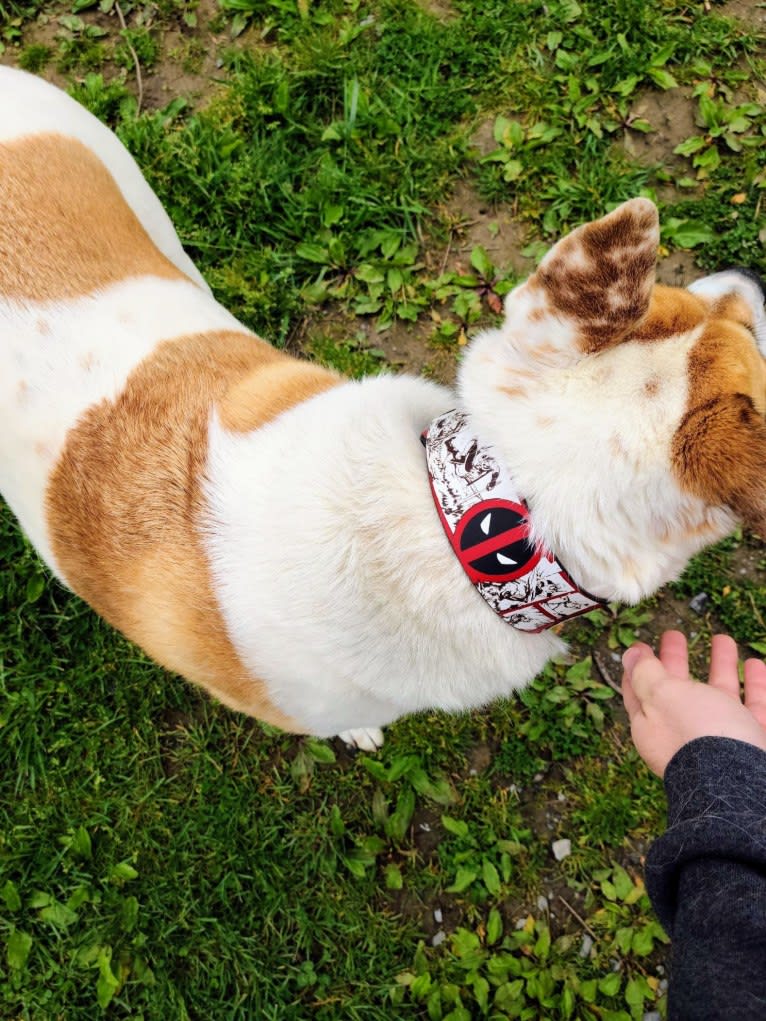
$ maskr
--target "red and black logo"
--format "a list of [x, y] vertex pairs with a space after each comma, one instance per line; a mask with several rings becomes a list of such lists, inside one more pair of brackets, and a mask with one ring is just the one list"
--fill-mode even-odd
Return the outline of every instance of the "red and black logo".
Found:
[[475, 505], [461, 518], [451, 539], [453, 547], [463, 567], [473, 582], [506, 582], [515, 580], [530, 572], [540, 560], [542, 553], [529, 539], [529, 526], [527, 510], [523, 505], [504, 500], [488, 500]]

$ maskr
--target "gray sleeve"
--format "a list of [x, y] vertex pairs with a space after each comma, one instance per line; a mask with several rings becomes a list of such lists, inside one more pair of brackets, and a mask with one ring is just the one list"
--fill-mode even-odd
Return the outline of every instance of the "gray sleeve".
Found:
[[669, 1005], [669, 1019], [700, 1021], [766, 1021], [766, 753], [752, 745], [724, 738], [702, 738], [685, 745], [669, 763], [664, 779], [668, 802], [668, 830], [651, 846], [646, 865], [647, 890], [659, 918], [672, 940]]

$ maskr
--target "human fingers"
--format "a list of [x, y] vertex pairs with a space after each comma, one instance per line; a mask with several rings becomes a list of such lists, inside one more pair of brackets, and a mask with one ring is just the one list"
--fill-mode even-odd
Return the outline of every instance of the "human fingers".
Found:
[[659, 660], [650, 647], [638, 642], [623, 655], [623, 663], [625, 670], [625, 676], [629, 680], [632, 691], [641, 706], [650, 697], [652, 690], [658, 683], [672, 678], [663, 663]]
[[641, 705], [633, 689], [628, 673], [625, 672], [622, 679], [621, 692], [626, 710], [631, 721], [641, 710]]
[[687, 641], [685, 635], [678, 631], [670, 630], [663, 633], [660, 644], [659, 658], [670, 674], [682, 680], [689, 680], [688, 655]]
[[635, 715], [641, 711], [641, 703], [633, 687], [631, 679], [636, 665], [643, 659], [654, 659], [653, 649], [645, 643], [636, 642], [626, 650], [622, 658], [623, 669], [622, 692], [625, 707], [631, 720]]
[[719, 634], [712, 637], [709, 674], [709, 684], [740, 701], [739, 660], [739, 656], [736, 643], [729, 635]]
[[750, 711], [761, 726], [766, 729], [766, 665], [762, 660], [752, 658], [745, 661], [744, 668], [745, 694], [745, 705]]

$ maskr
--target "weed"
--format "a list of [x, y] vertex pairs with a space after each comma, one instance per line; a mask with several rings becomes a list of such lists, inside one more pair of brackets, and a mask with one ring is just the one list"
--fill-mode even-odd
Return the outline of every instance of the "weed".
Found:
[[312, 337], [307, 346], [308, 353], [321, 363], [337, 370], [343, 374], [352, 378], [357, 378], [378, 373], [386, 367], [386, 355], [381, 349], [366, 347], [362, 340], [345, 340], [339, 341], [329, 336], [320, 335]]
[[133, 70], [135, 58], [139, 61], [142, 68], [149, 69], [155, 64], [159, 53], [159, 42], [146, 26], [140, 25], [133, 28], [126, 28], [121, 33], [121, 41], [114, 47], [114, 58], [117, 63], [129, 70]]
[[48, 64], [52, 58], [53, 52], [52, 48], [46, 45], [40, 44], [33, 44], [25, 47], [19, 54], [19, 66], [23, 69], [32, 73], [40, 73]]
[[96, 25], [86, 23], [82, 18], [74, 15], [68, 15], [60, 19], [65, 32], [59, 44], [57, 55], [57, 67], [62, 73], [75, 70], [88, 71], [98, 71], [106, 59], [107, 49], [103, 41], [107, 34], [106, 30]]

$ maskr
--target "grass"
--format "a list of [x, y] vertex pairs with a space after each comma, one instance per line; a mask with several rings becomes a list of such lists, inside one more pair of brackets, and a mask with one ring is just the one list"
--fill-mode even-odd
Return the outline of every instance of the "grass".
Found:
[[[538, 1018], [625, 1021], [665, 1009], [665, 942], [642, 887], [641, 864], [649, 841], [663, 828], [663, 793], [632, 751], [614, 683], [620, 651], [637, 637], [650, 639], [681, 616], [699, 654], [712, 627], [724, 626], [755, 651], [766, 652], [763, 556], [751, 538], [738, 536], [695, 561], [678, 584], [641, 608], [600, 610], [570, 628], [573, 651], [517, 698], [455, 719], [436, 714], [407, 719], [390, 728], [380, 756], [353, 756], [338, 744], [290, 738], [229, 712], [157, 668], [50, 579], [4, 509], [0, 523], [0, 921], [0, 1016], [15, 1019], [360, 1019]], [[268, 338], [357, 376], [387, 367], [389, 326], [405, 324], [428, 357], [456, 360], [469, 330], [492, 319], [517, 272], [491, 249], [471, 242], [471, 217], [513, 212], [532, 259], [560, 232], [639, 192], [660, 201], [665, 252], [686, 252], [704, 267], [743, 263], [764, 272], [762, 195], [766, 118], [753, 89], [763, 81], [764, 38], [719, 14], [673, 0], [604, 4], [575, 0], [508, 4], [462, 0], [432, 6], [408, 0], [225, 0], [211, 25], [193, 5], [123, 3], [124, 30], [112, 4], [0, 2], [0, 42], [7, 58], [35, 71], [67, 73], [72, 94], [118, 131], [166, 205], [187, 247], [225, 305]], [[171, 93], [139, 106], [131, 43], [148, 83], [178, 59], [196, 74], [212, 48], [220, 63], [199, 102]], [[654, 140], [657, 127], [640, 114], [646, 100], [690, 106], [696, 125], [639, 161], [632, 140]], [[64, 18], [53, 39], [34, 35], [39, 14]], [[475, 209], [459, 209], [450, 197], [457, 182], [475, 197]], [[695, 617], [687, 603], [705, 591], [707, 612]], [[569, 839], [571, 854], [557, 862], [551, 845]], [[324, 316], [350, 324], [343, 340]]]

